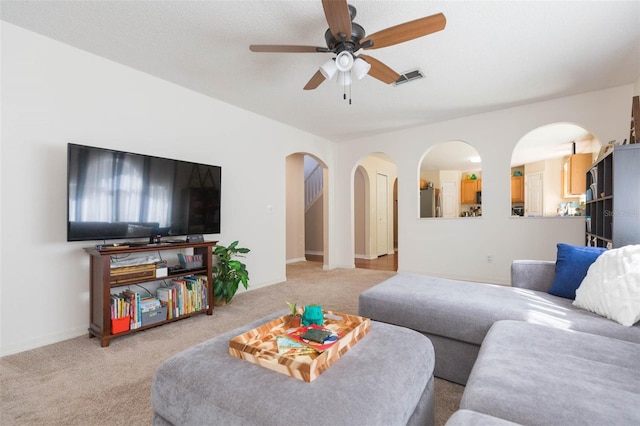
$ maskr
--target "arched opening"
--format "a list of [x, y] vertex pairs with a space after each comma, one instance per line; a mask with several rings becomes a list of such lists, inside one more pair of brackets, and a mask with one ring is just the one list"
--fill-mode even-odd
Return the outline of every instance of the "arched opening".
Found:
[[362, 159], [354, 169], [353, 181], [354, 225], [354, 250], [355, 266], [359, 268], [366, 268], [392, 270], [397, 270], [397, 167], [394, 161], [384, 153], [374, 153]]
[[514, 148], [511, 161], [511, 216], [516, 217], [572, 216], [583, 215], [586, 189], [586, 173], [600, 149], [601, 143], [592, 133], [580, 126], [572, 123], [552, 123], [532, 130], [522, 137]]
[[286, 157], [286, 253], [287, 263], [310, 260], [321, 262], [325, 268], [328, 263], [328, 217], [327, 213], [328, 205], [328, 169], [325, 163], [314, 155], [305, 153], [295, 153]]
[[475, 148], [466, 142], [460, 141], [446, 141], [433, 146], [426, 152], [421, 160], [418, 173], [419, 201], [417, 214], [419, 218], [443, 218], [474, 217], [482, 215], [482, 202], [481, 198], [482, 184], [482, 172], [480, 155]]

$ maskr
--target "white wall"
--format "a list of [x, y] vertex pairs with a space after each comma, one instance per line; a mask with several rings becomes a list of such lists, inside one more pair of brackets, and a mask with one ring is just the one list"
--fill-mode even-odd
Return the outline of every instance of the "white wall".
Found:
[[[206, 236], [225, 244], [237, 239], [252, 250], [246, 260], [254, 288], [285, 280], [285, 197], [285, 157], [293, 152], [310, 152], [330, 164], [334, 144], [330, 142], [25, 30], [2, 21], [2, 44], [1, 247], [0, 353], [4, 355], [85, 334], [89, 325], [89, 258], [82, 248], [96, 242], [66, 242], [66, 144], [71, 142], [213, 164], [222, 166], [222, 234]], [[273, 213], [268, 215], [267, 206], [273, 206]]]
[[304, 182], [306, 163], [305, 159], [310, 157], [300, 154], [294, 154], [286, 157], [286, 255], [287, 263], [301, 261], [305, 260], [305, 243], [304, 239], [305, 225], [305, 216], [304, 211], [305, 197]]
[[[584, 220], [580, 218], [510, 218], [510, 161], [513, 149], [517, 143], [527, 132], [546, 124], [560, 122], [575, 123], [590, 131], [600, 140], [622, 140], [629, 135], [629, 114], [634, 86], [630, 85], [508, 109], [374, 136], [338, 145], [336, 151], [339, 168], [336, 172], [338, 181], [351, 182], [348, 188], [353, 188], [353, 174], [359, 159], [372, 152], [382, 152], [392, 157], [398, 168], [399, 196], [399, 271], [427, 273], [463, 279], [505, 283], [509, 282], [511, 261], [515, 259], [555, 259], [556, 242], [584, 244]], [[476, 148], [482, 159], [483, 217], [461, 219], [421, 220], [416, 217], [418, 202], [416, 179], [420, 160], [428, 149], [435, 144], [450, 140], [464, 140]], [[335, 198], [336, 209], [340, 211], [334, 231], [346, 236], [352, 236], [353, 213], [352, 194], [340, 191]], [[341, 239], [336, 255], [335, 266], [348, 264], [353, 252], [353, 238]], [[487, 256], [492, 256], [492, 263], [487, 263]]]
[[[360, 160], [373, 152], [385, 152], [397, 164], [399, 208], [399, 270], [502, 283], [509, 281], [509, 263], [516, 258], [554, 259], [556, 241], [582, 244], [583, 221], [563, 218], [510, 219], [510, 161], [512, 149], [525, 133], [542, 125], [561, 121], [577, 123], [603, 140], [628, 138], [632, 85], [545, 102], [380, 135], [343, 144], [335, 144], [101, 58], [2, 22], [2, 117], [0, 225], [0, 355], [4, 355], [85, 334], [89, 323], [89, 258], [81, 248], [92, 243], [66, 243], [66, 143], [71, 142], [222, 165], [222, 234], [207, 237], [226, 243], [236, 239], [252, 250], [247, 260], [251, 276], [251, 289], [285, 280], [286, 255], [285, 227], [286, 193], [286, 156], [302, 152], [313, 154], [328, 166], [326, 184], [330, 195], [325, 202], [329, 245], [325, 245], [327, 268], [354, 267], [353, 174]], [[450, 140], [466, 140], [477, 149], [483, 161], [483, 218], [426, 221], [417, 219], [418, 203], [416, 184], [420, 159], [433, 144]], [[492, 264], [486, 263], [486, 255], [493, 255]], [[267, 206], [273, 206], [273, 214], [267, 214]]]

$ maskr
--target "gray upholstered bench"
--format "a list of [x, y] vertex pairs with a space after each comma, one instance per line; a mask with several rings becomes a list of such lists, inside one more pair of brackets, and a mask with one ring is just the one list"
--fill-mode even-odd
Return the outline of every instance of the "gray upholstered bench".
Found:
[[192, 347], [170, 358], [159, 367], [153, 378], [151, 399], [154, 412], [153, 424], [158, 425], [176, 424], [185, 425], [220, 424], [229, 425], [280, 425], [310, 422], [316, 425], [430, 425], [434, 423], [434, 384], [433, 373], [435, 358], [433, 347], [427, 338], [413, 330], [372, 321], [370, 332], [336, 362], [310, 384], [232, 356], [228, 352], [229, 339], [283, 314], [279, 312]]

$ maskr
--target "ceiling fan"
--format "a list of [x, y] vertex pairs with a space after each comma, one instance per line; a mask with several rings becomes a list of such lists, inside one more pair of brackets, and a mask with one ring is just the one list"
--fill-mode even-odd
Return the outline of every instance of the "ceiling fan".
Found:
[[257, 45], [253, 44], [249, 47], [252, 52], [296, 53], [331, 52], [337, 56], [322, 64], [319, 69], [304, 86], [305, 91], [317, 88], [326, 79], [330, 79], [337, 73], [339, 82], [346, 86], [351, 84], [351, 76], [352, 72], [359, 80], [367, 74], [387, 84], [395, 82], [400, 76], [397, 72], [378, 60], [370, 56], [362, 54], [355, 55], [360, 49], [367, 50], [387, 47], [427, 35], [444, 29], [446, 24], [446, 17], [441, 13], [417, 19], [388, 28], [367, 36], [363, 27], [353, 21], [356, 15], [356, 7], [347, 4], [347, 0], [322, 0], [325, 15], [329, 28], [325, 33], [326, 47], [295, 45]]

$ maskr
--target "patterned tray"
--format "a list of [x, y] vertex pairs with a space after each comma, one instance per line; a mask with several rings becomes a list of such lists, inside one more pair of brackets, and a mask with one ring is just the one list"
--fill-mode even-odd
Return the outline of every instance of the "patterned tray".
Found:
[[229, 353], [234, 356], [273, 370], [307, 382], [313, 381], [331, 365], [335, 362], [357, 342], [368, 333], [370, 326], [370, 319], [357, 316], [327, 311], [326, 315], [342, 317], [342, 320], [325, 318], [323, 326], [344, 336], [324, 352], [297, 356], [293, 357], [279, 354], [275, 336], [284, 335], [293, 330], [288, 324], [288, 315], [282, 316], [233, 338], [229, 341]]

